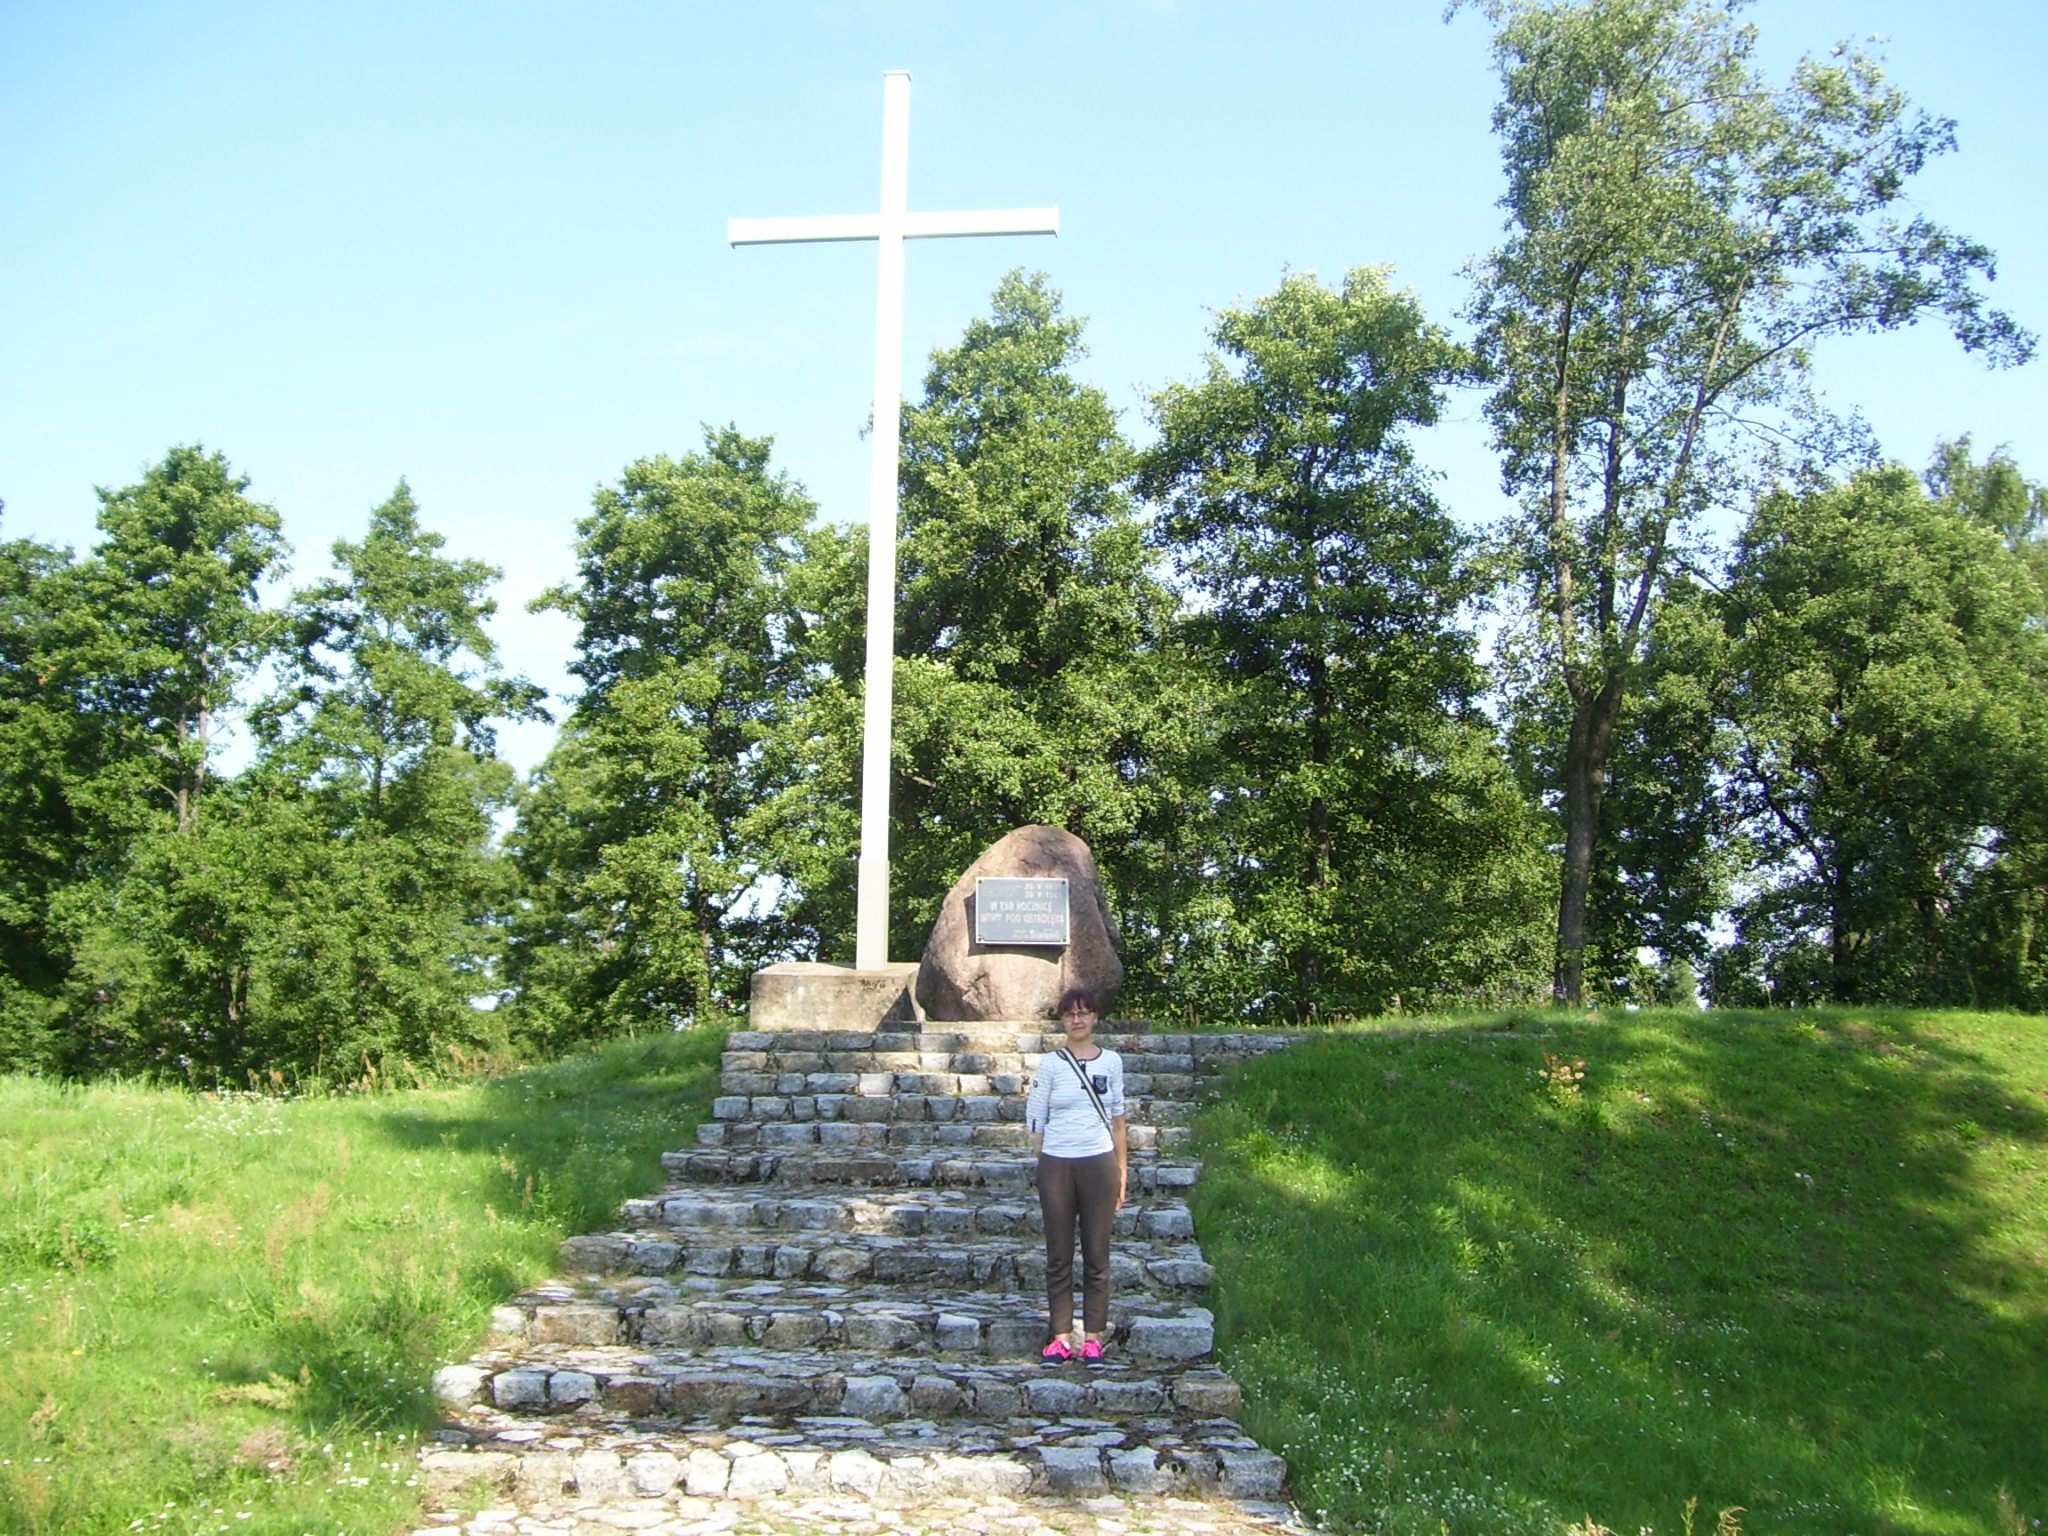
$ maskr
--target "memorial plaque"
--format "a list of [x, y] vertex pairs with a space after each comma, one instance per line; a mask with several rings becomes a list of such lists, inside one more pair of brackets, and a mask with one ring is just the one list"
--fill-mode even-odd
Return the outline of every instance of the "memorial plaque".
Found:
[[976, 882], [974, 905], [974, 937], [976, 944], [1065, 947], [1069, 942], [1069, 905], [1067, 878], [979, 877]]

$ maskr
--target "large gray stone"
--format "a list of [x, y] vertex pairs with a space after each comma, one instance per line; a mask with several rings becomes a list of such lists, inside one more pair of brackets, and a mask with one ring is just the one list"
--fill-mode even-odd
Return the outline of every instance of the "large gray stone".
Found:
[[833, 1487], [873, 1497], [888, 1478], [888, 1466], [863, 1450], [856, 1449], [832, 1454], [828, 1461], [829, 1479]]
[[548, 1379], [548, 1396], [550, 1404], [557, 1407], [573, 1406], [588, 1402], [597, 1395], [598, 1387], [596, 1379], [588, 1373], [570, 1370], [560, 1370], [553, 1373]]
[[777, 1455], [765, 1451], [758, 1455], [738, 1457], [732, 1463], [726, 1496], [735, 1500], [781, 1493], [788, 1487], [790, 1478], [786, 1465]]
[[1093, 1448], [1066, 1448], [1049, 1446], [1042, 1449], [1041, 1455], [1049, 1486], [1053, 1492], [1071, 1496], [1090, 1496], [1108, 1492], [1109, 1486], [1103, 1467], [1102, 1453]]
[[[1082, 840], [1059, 828], [1034, 824], [1012, 831], [988, 849], [963, 873], [946, 897], [917, 972], [915, 994], [922, 1013], [932, 1021], [1049, 1018], [1066, 988], [1083, 985], [1095, 991], [1106, 1009], [1123, 984], [1120, 940], [1092, 853]], [[977, 880], [983, 877], [1066, 878], [1069, 892], [1069, 943], [1064, 947], [982, 945], [975, 942], [973, 902]]]
[[625, 1460], [626, 1473], [635, 1493], [642, 1497], [662, 1497], [671, 1492], [683, 1477], [683, 1463], [677, 1456], [667, 1451], [651, 1450], [634, 1454]]
[[715, 1451], [701, 1446], [691, 1449], [684, 1464], [684, 1487], [688, 1496], [700, 1498], [722, 1498], [726, 1492], [731, 1464]]
[[490, 1384], [493, 1404], [501, 1409], [543, 1408], [547, 1405], [549, 1372], [543, 1369], [517, 1368], [502, 1372], [493, 1377]]
[[446, 1366], [436, 1371], [433, 1378], [434, 1391], [441, 1401], [452, 1406], [463, 1406], [473, 1403], [481, 1396], [489, 1373], [481, 1367], [466, 1364]]
[[1213, 1315], [1203, 1309], [1189, 1308], [1182, 1316], [1138, 1318], [1131, 1322], [1125, 1346], [1131, 1355], [1155, 1359], [1186, 1360], [1199, 1358], [1208, 1354], [1213, 1345]]
[[843, 1415], [874, 1420], [886, 1420], [900, 1417], [905, 1408], [905, 1396], [900, 1385], [892, 1376], [851, 1376], [846, 1379], [844, 1395], [838, 1411]]
[[1119, 1491], [1126, 1494], [1150, 1494], [1164, 1492], [1172, 1486], [1172, 1475], [1159, 1467], [1157, 1452], [1149, 1445], [1131, 1449], [1111, 1450], [1107, 1453], [1109, 1476]]
[[1286, 1464], [1281, 1457], [1264, 1450], [1226, 1450], [1218, 1452], [1221, 1469], [1220, 1483], [1224, 1491], [1237, 1498], [1276, 1499], [1283, 1494], [1286, 1476]]
[[1081, 1413], [1086, 1408], [1087, 1392], [1080, 1384], [1056, 1378], [1048, 1377], [1026, 1381], [1023, 1386], [1032, 1413], [1052, 1417]]
[[632, 1497], [632, 1487], [620, 1458], [616, 1453], [602, 1450], [589, 1450], [575, 1454], [572, 1463], [577, 1492], [584, 1500], [617, 1500]]

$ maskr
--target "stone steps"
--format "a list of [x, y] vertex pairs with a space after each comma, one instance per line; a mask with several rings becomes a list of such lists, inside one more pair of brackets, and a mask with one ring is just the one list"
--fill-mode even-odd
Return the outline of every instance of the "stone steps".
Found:
[[[780, 1233], [853, 1232], [906, 1235], [1042, 1235], [1042, 1217], [1035, 1195], [1018, 1198], [982, 1189], [899, 1187], [867, 1189], [819, 1188], [792, 1193], [751, 1193], [741, 1189], [689, 1188], [654, 1197], [629, 1200], [621, 1207], [622, 1219], [631, 1226], [650, 1229], [731, 1228]], [[1114, 1219], [1117, 1239], [1191, 1239], [1194, 1235], [1192, 1216], [1183, 1200], [1156, 1195], [1145, 1201], [1130, 1200]]]
[[1201, 1174], [1189, 1127], [1207, 1079], [1237, 1060], [1286, 1044], [1266, 1036], [1170, 1034], [1119, 1025], [1096, 1038], [1125, 1057], [1131, 1197], [1116, 1219], [1107, 1361], [1092, 1367], [1043, 1365], [1045, 1257], [1023, 1106], [1033, 1070], [1062, 1037], [1026, 1022], [846, 1031], [780, 1030], [730, 1034], [719, 1098], [694, 1147], [663, 1154], [667, 1191], [623, 1205], [619, 1230], [568, 1239], [560, 1250], [568, 1275], [495, 1309], [490, 1347], [435, 1379], [452, 1416], [421, 1464], [438, 1498], [495, 1490], [535, 1507], [564, 1499], [679, 1508], [683, 1500], [777, 1499], [807, 1492], [888, 1503], [936, 1497], [1145, 1494], [1258, 1502], [1280, 1498], [1286, 1466], [1242, 1433], [1237, 1385], [1212, 1363], [1213, 1317], [1196, 1302], [1215, 1277], [1201, 1255], [1184, 1195]]
[[1153, 1429], [1228, 1420], [1240, 1403], [1239, 1388], [1225, 1373], [1208, 1363], [1126, 1360], [1094, 1367], [1045, 1368], [1034, 1361], [981, 1361], [903, 1353], [881, 1357], [828, 1349], [792, 1350], [722, 1347], [679, 1349], [553, 1345], [484, 1353], [436, 1375], [437, 1392], [465, 1419], [475, 1406], [528, 1417], [544, 1430], [556, 1416], [614, 1415], [647, 1427], [669, 1420], [733, 1425], [748, 1420], [791, 1426], [806, 1418], [828, 1417], [848, 1424], [900, 1427], [905, 1420], [969, 1419], [986, 1423], [1032, 1419], [1069, 1426], [1086, 1421], [1104, 1429], [1133, 1420]]
[[[1035, 1362], [1045, 1336], [1042, 1284], [1023, 1292], [1000, 1289], [912, 1290], [884, 1280], [854, 1285], [795, 1279], [686, 1279], [680, 1284], [653, 1278], [557, 1282], [531, 1290], [493, 1311], [494, 1342], [500, 1349], [542, 1345], [750, 1348], [773, 1352], [837, 1350], [878, 1356], [907, 1351]], [[1213, 1346], [1213, 1316], [1183, 1295], [1142, 1290], [1116, 1294], [1104, 1339], [1121, 1360], [1186, 1362], [1206, 1358]]]
[[[820, 1149], [710, 1149], [665, 1153], [661, 1158], [672, 1189], [707, 1184], [772, 1184], [783, 1187], [820, 1185], [903, 1186], [973, 1188], [1024, 1194], [1034, 1190], [1034, 1160], [1022, 1150], [965, 1148], [937, 1150], [915, 1156], [882, 1149]], [[1134, 1149], [1128, 1161], [1128, 1187], [1134, 1195], [1186, 1190], [1199, 1178], [1200, 1164], [1197, 1159]]]
[[[822, 1281], [837, 1284], [868, 1280], [958, 1290], [1043, 1291], [1045, 1254], [1038, 1236], [912, 1236], [864, 1232], [798, 1232], [763, 1241], [764, 1230], [725, 1226], [698, 1228], [676, 1225], [659, 1233], [623, 1232], [571, 1238], [561, 1246], [566, 1265], [599, 1276], [688, 1276]], [[1133, 1230], [1111, 1250], [1112, 1287], [1118, 1293], [1196, 1294], [1213, 1282], [1213, 1272], [1193, 1242], [1138, 1238]]]
[[1189, 1530], [1233, 1529], [1230, 1516], [1254, 1511], [1278, 1522], [1288, 1516], [1281, 1497], [1285, 1466], [1226, 1419], [1180, 1423], [1170, 1421], [908, 1420], [885, 1426], [830, 1416], [799, 1416], [787, 1427], [702, 1421], [653, 1430], [623, 1415], [584, 1411], [537, 1428], [531, 1420], [480, 1405], [463, 1410], [463, 1440], [425, 1453], [421, 1464], [431, 1495], [446, 1498], [488, 1493], [540, 1504], [570, 1493], [587, 1500], [725, 1500], [743, 1503], [851, 1495], [868, 1507], [906, 1506], [949, 1497], [983, 1500], [1040, 1496], [1218, 1496], [1235, 1502], [1230, 1510], [1195, 1510]]

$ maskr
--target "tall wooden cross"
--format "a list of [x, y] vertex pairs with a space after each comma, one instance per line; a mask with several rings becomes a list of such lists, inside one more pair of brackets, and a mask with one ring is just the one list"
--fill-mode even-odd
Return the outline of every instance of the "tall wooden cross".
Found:
[[857, 884], [856, 967], [865, 971], [887, 965], [889, 794], [904, 273], [904, 243], [906, 239], [1059, 233], [1058, 208], [947, 212], [912, 212], [906, 207], [910, 78], [908, 71], [885, 72], [880, 211], [866, 214], [728, 220], [730, 245], [871, 240], [879, 245], [872, 448], [869, 490], [869, 545], [862, 771], [861, 834]]

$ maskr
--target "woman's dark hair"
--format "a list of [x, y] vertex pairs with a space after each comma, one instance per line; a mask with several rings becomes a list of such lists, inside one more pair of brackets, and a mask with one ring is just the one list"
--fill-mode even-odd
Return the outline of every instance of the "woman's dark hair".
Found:
[[1072, 1008], [1084, 1008], [1100, 1015], [1101, 1009], [1098, 997], [1094, 990], [1084, 986], [1075, 986], [1066, 990], [1062, 995], [1055, 1011], [1055, 1017], [1064, 1017]]

